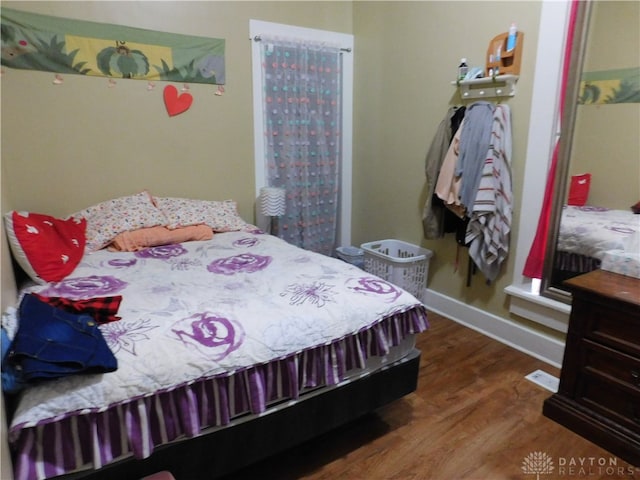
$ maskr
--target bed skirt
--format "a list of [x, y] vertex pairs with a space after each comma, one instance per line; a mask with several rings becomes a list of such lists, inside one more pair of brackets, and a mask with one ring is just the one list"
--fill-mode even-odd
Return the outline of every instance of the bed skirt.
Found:
[[35, 425], [11, 429], [10, 435], [15, 471], [15, 479], [44, 479], [83, 469], [97, 469], [116, 461], [131, 457], [140, 459], [149, 457], [156, 447], [182, 439], [199, 436], [203, 430], [228, 425], [231, 421], [244, 415], [259, 414], [275, 403], [298, 398], [306, 392], [320, 387], [335, 385], [347, 378], [349, 373], [364, 368], [367, 358], [387, 356], [391, 348], [398, 345], [407, 337], [428, 329], [426, 310], [421, 306], [390, 316], [356, 334], [264, 364], [223, 375], [199, 379], [169, 390], [114, 405], [100, 411], [71, 412], [63, 417]]
[[579, 254], [559, 251], [556, 252], [555, 267], [559, 270], [578, 273], [586, 273], [600, 268], [601, 260], [591, 257]]

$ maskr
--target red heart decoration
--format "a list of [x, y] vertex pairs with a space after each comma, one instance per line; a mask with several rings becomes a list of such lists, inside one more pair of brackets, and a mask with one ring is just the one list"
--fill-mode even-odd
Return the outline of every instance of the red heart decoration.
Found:
[[189, 109], [193, 101], [193, 98], [191, 94], [187, 93], [178, 94], [176, 87], [172, 85], [167, 85], [164, 89], [163, 93], [165, 105], [169, 116], [174, 116], [184, 112]]

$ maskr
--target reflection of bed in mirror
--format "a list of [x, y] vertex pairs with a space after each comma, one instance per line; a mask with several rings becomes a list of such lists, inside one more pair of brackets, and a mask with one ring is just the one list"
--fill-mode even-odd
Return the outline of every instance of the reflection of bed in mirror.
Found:
[[639, 253], [633, 245], [634, 240], [640, 235], [640, 215], [635, 214], [630, 210], [619, 210], [590, 205], [578, 206], [565, 205], [562, 212], [555, 258], [552, 285], [559, 285], [568, 278], [600, 268], [604, 259], [620, 254], [631, 255]]
[[[640, 129], [640, 102], [605, 103], [609, 94], [600, 95], [598, 103], [579, 102], [588, 82], [594, 83], [593, 75], [607, 75], [624, 70], [638, 67], [640, 39], [636, 21], [640, 13], [640, 2], [612, 1], [579, 2], [578, 22], [569, 67], [570, 72], [565, 93], [561, 133], [550, 224], [541, 289], [541, 295], [565, 303], [570, 303], [571, 293], [562, 283], [564, 279], [594, 269], [605, 258], [599, 247], [594, 246], [592, 236], [607, 233], [613, 236], [614, 230], [590, 229], [581, 224], [575, 225], [575, 229], [585, 228], [577, 238], [573, 238], [571, 248], [567, 247], [565, 242], [567, 225], [564, 218], [567, 214], [565, 205], [572, 204], [570, 192], [574, 176], [587, 172], [591, 174], [591, 185], [583, 205], [604, 206], [612, 210], [617, 210], [630, 217], [632, 213], [629, 207], [640, 200], [640, 144], [637, 133]], [[580, 248], [589, 248], [590, 252], [576, 251]], [[620, 49], [619, 44], [629, 48]]]

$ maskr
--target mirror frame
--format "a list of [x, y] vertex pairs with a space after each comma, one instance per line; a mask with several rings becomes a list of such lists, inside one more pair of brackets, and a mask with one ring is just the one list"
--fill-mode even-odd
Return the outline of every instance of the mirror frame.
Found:
[[572, 47], [568, 58], [569, 66], [566, 82], [565, 93], [558, 143], [558, 155], [555, 176], [553, 180], [553, 194], [548, 233], [546, 244], [540, 291], [542, 296], [570, 304], [572, 295], [567, 291], [551, 285], [551, 280], [555, 259], [560, 223], [568, 187], [568, 176], [575, 126], [578, 98], [586, 48], [592, 8], [592, 1], [577, 1], [575, 24]]

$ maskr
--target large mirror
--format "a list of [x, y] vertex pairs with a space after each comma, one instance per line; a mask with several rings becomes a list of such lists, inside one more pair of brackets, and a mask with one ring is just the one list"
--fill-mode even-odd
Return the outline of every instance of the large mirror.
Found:
[[639, 253], [633, 232], [640, 223], [640, 215], [635, 215], [630, 207], [640, 201], [640, 30], [637, 25], [640, 14], [640, 2], [602, 0], [590, 2], [579, 2], [571, 62], [564, 106], [553, 202], [541, 294], [569, 303], [570, 296], [563, 284], [564, 280], [599, 267], [607, 254], [605, 265], [610, 264], [612, 250], [632, 249]]

